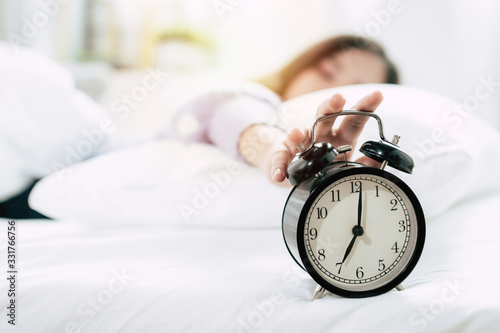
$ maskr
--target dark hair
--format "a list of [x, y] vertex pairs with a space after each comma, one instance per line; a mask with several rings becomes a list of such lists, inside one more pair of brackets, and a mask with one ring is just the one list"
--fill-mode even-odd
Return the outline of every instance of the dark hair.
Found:
[[335, 53], [355, 49], [362, 50], [379, 56], [385, 63], [387, 73], [385, 83], [399, 84], [399, 74], [394, 64], [387, 56], [385, 51], [381, 45], [374, 41], [359, 36], [349, 35], [343, 35], [328, 39], [315, 45], [296, 58], [278, 72], [265, 79], [260, 81], [266, 86], [280, 95], [282, 95], [287, 86], [298, 73], [316, 63], [325, 57]]

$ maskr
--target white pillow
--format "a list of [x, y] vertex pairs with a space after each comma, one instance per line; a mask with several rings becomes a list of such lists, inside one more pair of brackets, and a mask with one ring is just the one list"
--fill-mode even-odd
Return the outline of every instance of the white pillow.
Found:
[[111, 126], [102, 109], [89, 98], [74, 88], [72, 79], [68, 73], [55, 63], [29, 50], [20, 47], [13, 49], [8, 43], [0, 43], [0, 120], [0, 149], [4, 163], [0, 169], [0, 202], [24, 190], [25, 186], [35, 178], [40, 178], [73, 163], [90, 157], [101, 143], [104, 137], [100, 141], [96, 130], [101, 130], [101, 122], [104, 122], [104, 129], [109, 130]]
[[231, 227], [262, 227], [276, 225], [280, 222], [281, 211], [279, 207], [283, 205], [289, 190], [272, 185], [257, 169], [233, 159], [217, 148], [208, 144], [188, 143], [171, 140], [160, 140], [111, 152], [62, 171], [62, 179], [55, 175], [48, 176], [37, 183], [29, 198], [31, 207], [53, 218], [66, 219], [76, 219], [98, 224], [159, 224], [182, 225], [186, 224]]
[[[30, 198], [31, 206], [43, 214], [55, 218], [78, 219], [91, 223], [111, 224], [116, 223], [164, 224], [181, 225], [185, 223], [208, 226], [239, 227], [279, 227], [281, 214], [289, 190], [273, 186], [257, 169], [238, 163], [215, 147], [203, 144], [189, 144], [173, 141], [158, 141], [116, 151], [80, 164], [68, 170], [62, 182], [56, 174], [46, 177], [34, 189]], [[400, 144], [403, 150], [414, 155], [416, 164], [413, 176], [387, 168], [405, 180], [418, 196], [429, 220], [460, 202], [500, 188], [500, 179], [493, 177], [500, 161], [500, 138], [497, 131], [471, 114], [465, 120], [460, 120], [454, 110], [457, 105], [448, 99], [426, 91], [394, 85], [357, 85], [317, 92], [287, 102], [284, 106], [289, 111], [303, 114], [291, 120], [312, 119], [318, 104], [336, 92], [344, 93], [350, 106], [363, 96], [377, 89], [384, 93], [385, 100], [377, 112], [382, 118], [387, 138], [396, 133], [402, 136]], [[378, 128], [371, 119], [359, 140], [360, 144], [367, 140], [378, 140]]]

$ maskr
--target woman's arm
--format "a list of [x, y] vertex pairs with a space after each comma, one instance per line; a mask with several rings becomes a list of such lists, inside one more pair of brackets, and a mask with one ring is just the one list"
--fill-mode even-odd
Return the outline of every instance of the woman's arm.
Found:
[[[261, 168], [273, 182], [285, 186], [291, 186], [283, 182], [287, 176], [286, 172], [288, 165], [298, 151], [296, 146], [309, 140], [309, 134], [296, 129], [293, 130], [287, 135], [269, 125], [252, 125], [242, 133], [238, 146], [239, 152], [248, 163]], [[350, 145], [355, 147], [358, 138], [361, 133], [368, 118], [359, 116], [346, 116], [337, 130], [332, 130], [336, 118], [322, 122], [317, 126], [316, 142], [328, 142], [337, 147], [341, 145]], [[316, 115], [330, 114], [341, 111], [344, 107], [346, 100], [341, 94], [335, 94], [318, 107]], [[353, 108], [358, 110], [369, 111], [375, 111], [382, 101], [383, 97], [381, 91], [376, 91], [361, 99]], [[379, 163], [366, 157], [362, 157], [357, 162], [376, 167]], [[350, 159], [352, 152], [347, 154], [347, 158]]]
[[[290, 151], [283, 145], [287, 140], [287, 136], [283, 131], [279, 130], [272, 126], [263, 124], [257, 124], [251, 126], [245, 130], [242, 134], [238, 145], [238, 149], [241, 155], [246, 162], [263, 170], [270, 180], [274, 181], [274, 177], [282, 178], [279, 174], [283, 169], [274, 170], [271, 165], [274, 155], [281, 151]], [[289, 186], [289, 184], [282, 182], [284, 179], [284, 175], [282, 180], [274, 183], [284, 186]]]

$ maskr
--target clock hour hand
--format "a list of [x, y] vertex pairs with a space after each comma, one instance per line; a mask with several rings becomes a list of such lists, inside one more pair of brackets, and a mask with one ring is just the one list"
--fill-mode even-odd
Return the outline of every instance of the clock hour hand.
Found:
[[346, 250], [342, 263], [343, 264], [349, 255], [355, 243], [355, 241], [358, 236], [362, 236], [364, 233], [362, 226], [359, 226], [357, 225], [353, 227], [352, 231], [354, 235]]
[[345, 254], [343, 258], [342, 263], [343, 264], [349, 255], [352, 250], [353, 247], [356, 239], [357, 238], [357, 234], [356, 236], [355, 234], [348, 246], [346, 250]]

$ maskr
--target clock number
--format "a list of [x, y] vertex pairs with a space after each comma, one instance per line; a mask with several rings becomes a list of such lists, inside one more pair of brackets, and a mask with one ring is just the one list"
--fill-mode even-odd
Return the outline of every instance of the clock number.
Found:
[[386, 267], [384, 263], [383, 264], [384, 259], [380, 260], [379, 261], [379, 266], [378, 270], [382, 272], [383, 271], [384, 271]]
[[326, 207], [322, 207], [320, 208], [316, 208], [317, 210], [317, 217], [318, 215], [317, 219], [324, 219], [326, 218], [328, 213]]
[[337, 265], [335, 266], [339, 266], [338, 273], [339, 275], [341, 273], [342, 263], [340, 262], [335, 264]]
[[[361, 181], [357, 181], [355, 182], [351, 182], [351, 193], [361, 192], [359, 191], [361, 191], [361, 187], [362, 185]], [[356, 185], [356, 189], [355, 191], [355, 187]]]
[[406, 229], [405, 222], [406, 221], [403, 220], [399, 221], [399, 227], [400, 225], [399, 232], [404, 232]]
[[392, 206], [391, 211], [395, 211], [397, 210], [397, 206], [396, 208], [398, 202], [397, 201], [396, 199], [392, 199], [390, 202], [391, 205], [392, 203], [393, 207]]
[[318, 252], [318, 259], [319, 261], [323, 261], [326, 257], [325, 256], [325, 250], [323, 249], [319, 249]]
[[317, 230], [316, 228], [312, 228], [311, 230], [310, 228], [310, 232], [311, 240], [315, 240], [317, 237]]
[[341, 201], [340, 198], [340, 190], [333, 190], [331, 191], [332, 195], [332, 202]]
[[374, 197], [379, 197], [379, 186], [377, 185], [375, 186], [376, 192], [376, 196]]
[[397, 242], [396, 242], [391, 249], [394, 250], [394, 253], [398, 253], [398, 249], [399, 251], [398, 247]]
[[362, 271], [363, 267], [358, 267], [356, 271], [356, 275], [358, 279], [362, 279], [364, 276], [364, 272]]

